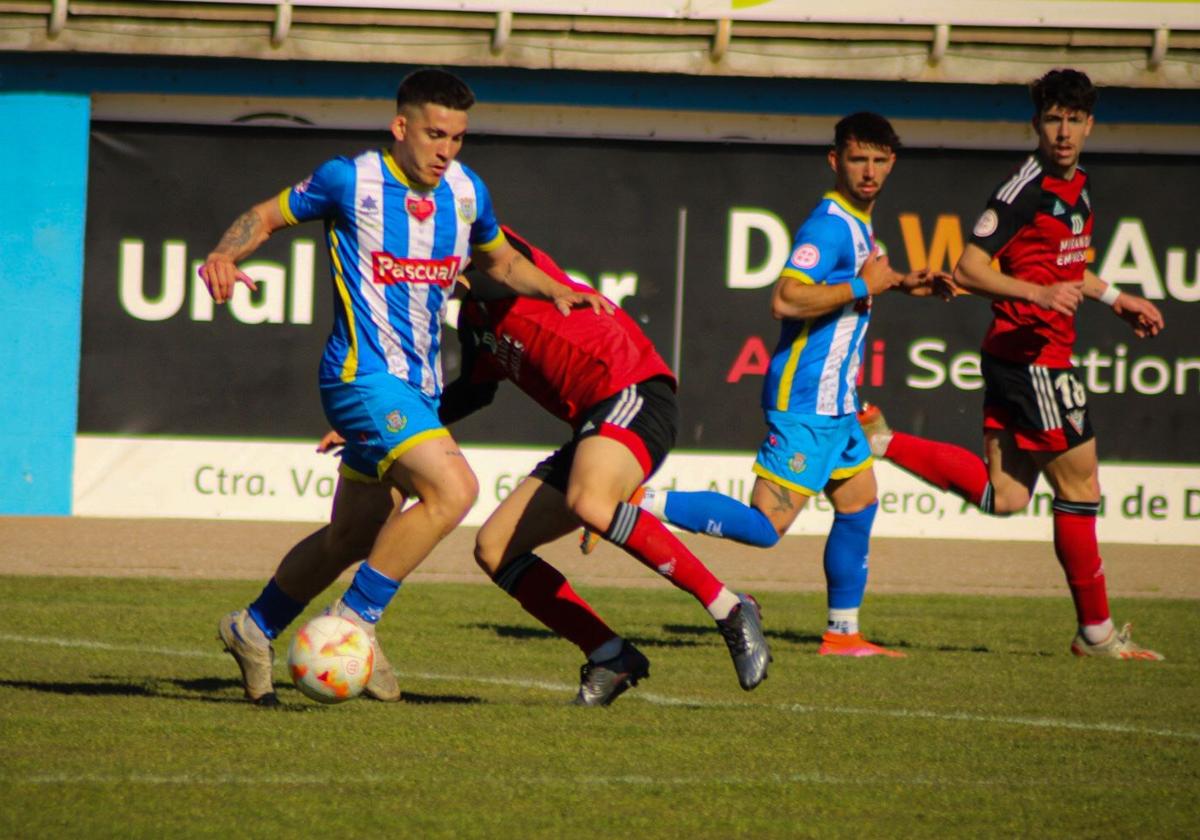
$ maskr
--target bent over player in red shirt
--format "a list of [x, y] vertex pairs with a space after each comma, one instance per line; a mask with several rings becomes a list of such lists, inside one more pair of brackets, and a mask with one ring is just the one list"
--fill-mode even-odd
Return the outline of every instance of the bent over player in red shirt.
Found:
[[[868, 408], [859, 416], [875, 454], [979, 507], [985, 514], [1007, 515], [1027, 507], [1040, 473], [1053, 487], [1054, 545], [1074, 600], [1079, 628], [1070, 648], [1078, 656], [1160, 660], [1164, 657], [1131, 641], [1128, 624], [1119, 632], [1111, 619], [1095, 529], [1100, 497], [1096, 443], [1089, 416], [1085, 388], [1071, 367], [1076, 310], [1084, 297], [1105, 303], [1141, 337], [1156, 335], [1165, 325], [1161, 313], [1150, 301], [1118, 290], [1084, 267], [1093, 227], [1089, 176], [1079, 164], [1080, 152], [1092, 127], [1096, 91], [1087, 75], [1070, 69], [1050, 71], [1031, 86], [1039, 149], [993, 193], [955, 270], [955, 281], [965, 289], [991, 298], [994, 318], [983, 342], [981, 363], [984, 382], [984, 460], [956, 446], [891, 431], [877, 408]], [[994, 256], [999, 262], [999, 272], [990, 265]]]
[[[460, 310], [459, 335], [463, 345], [463, 372], [444, 392], [440, 419], [447, 424], [491, 402], [500, 381], [508, 379], [574, 430], [572, 439], [543, 461], [501, 503], [478, 532], [474, 555], [480, 567], [530, 614], [581, 649], [586, 656], [576, 705], [606, 705], [650, 672], [647, 657], [606, 625], [557, 570], [534, 553], [536, 549], [585, 525], [695, 597], [709, 611], [729, 648], [742, 689], [751, 690], [766, 677], [770, 655], [755, 599], [728, 590], [679, 539], [651, 514], [625, 500], [659, 468], [676, 439], [678, 419], [674, 374], [633, 320], [619, 308], [610, 315], [582, 309], [563, 319], [552, 304], [513, 296], [483, 273], [471, 271], [471, 291]], [[551, 278], [582, 291], [549, 257], [505, 227], [508, 241]]]

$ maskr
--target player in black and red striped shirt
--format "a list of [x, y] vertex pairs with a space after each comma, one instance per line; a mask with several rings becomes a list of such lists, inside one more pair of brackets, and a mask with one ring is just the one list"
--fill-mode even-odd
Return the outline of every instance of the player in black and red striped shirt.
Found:
[[1157, 660], [1164, 657], [1131, 641], [1128, 625], [1118, 632], [1110, 616], [1103, 567], [1095, 534], [1100, 495], [1096, 443], [1088, 413], [1086, 389], [1071, 367], [1076, 310], [1085, 297], [1105, 303], [1141, 337], [1155, 336], [1165, 325], [1160, 311], [1146, 299], [1115, 289], [1085, 267], [1093, 226], [1089, 175], [1079, 164], [1080, 154], [1093, 125], [1096, 90], [1084, 72], [1067, 69], [1050, 71], [1031, 85], [1038, 149], [993, 193], [955, 270], [955, 281], [966, 290], [991, 298], [994, 318], [983, 342], [981, 364], [984, 381], [984, 460], [959, 447], [890, 430], [876, 407], [867, 408], [860, 416], [875, 454], [944, 489], [950, 490], [990, 514], [1007, 515], [1026, 508], [1041, 474], [1053, 487], [1054, 544], [1074, 600], [1079, 628], [1070, 648], [1075, 655]]
[[[482, 272], [472, 270], [460, 281], [470, 288], [459, 313], [458, 332], [462, 347], [462, 371], [443, 391], [439, 419], [448, 425], [491, 403], [500, 382], [509, 381], [572, 429], [571, 439], [544, 460], [505, 498], [478, 531], [474, 553], [480, 567], [530, 614], [581, 649], [586, 657], [574, 703], [587, 706], [606, 705], [650, 673], [647, 657], [600, 618], [560, 572], [535, 553], [538, 548], [585, 525], [692, 596], [711, 614], [729, 650], [741, 688], [751, 691], [765, 679], [771, 656], [755, 598], [730, 591], [658, 518], [625, 500], [659, 468], [675, 441], [678, 422], [675, 375], [630, 315], [615, 307], [611, 314], [580, 307], [565, 319], [552, 302], [515, 297]], [[506, 226], [506, 241], [556, 282], [584, 292], [552, 259]], [[328, 585], [342, 568], [330, 566], [324, 579], [301, 559], [287, 570], [311, 588]], [[333, 432], [320, 444], [323, 451], [341, 442]]]

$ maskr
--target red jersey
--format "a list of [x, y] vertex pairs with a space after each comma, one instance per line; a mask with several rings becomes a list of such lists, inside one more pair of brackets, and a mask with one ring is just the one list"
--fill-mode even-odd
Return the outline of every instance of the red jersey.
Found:
[[[1068, 181], [1045, 173], [1037, 156], [1032, 154], [1012, 177], [998, 187], [974, 227], [970, 241], [998, 260], [1002, 273], [1040, 285], [1083, 280], [1093, 227], [1088, 174], [1079, 166]], [[1056, 368], [1071, 368], [1070, 358], [1076, 335], [1075, 318], [1022, 301], [1004, 300], [991, 303], [994, 317], [983, 343], [983, 351], [1004, 360]]]
[[[496, 382], [507, 378], [554, 415], [575, 427], [586, 410], [630, 385], [660, 376], [668, 378], [674, 387], [675, 376], [633, 319], [618, 307], [611, 316], [582, 306], [564, 317], [551, 302], [524, 296], [483, 301], [468, 295], [460, 312], [459, 333], [464, 345], [464, 365], [470, 364], [472, 383]], [[565, 285], [587, 292], [588, 288], [571, 280], [550, 258], [505, 227], [507, 239], [552, 278]]]

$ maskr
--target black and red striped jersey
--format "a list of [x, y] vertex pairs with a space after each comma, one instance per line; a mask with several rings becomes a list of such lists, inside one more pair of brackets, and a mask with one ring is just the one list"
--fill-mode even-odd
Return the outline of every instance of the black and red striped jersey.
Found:
[[[1010, 276], [1041, 285], [1083, 280], [1093, 227], [1089, 175], [1079, 166], [1068, 181], [1045, 172], [1036, 154], [1030, 156], [1018, 170], [995, 190], [974, 227], [970, 241], [998, 260], [1001, 271]], [[1024, 301], [1005, 300], [992, 302], [993, 320], [983, 342], [983, 351], [1002, 359], [1057, 368], [1071, 367], [1070, 357], [1076, 336], [1075, 319]]]
[[[510, 380], [552, 414], [575, 427], [588, 409], [632, 384], [662, 376], [674, 386], [676, 376], [635, 321], [619, 307], [610, 315], [582, 306], [564, 317], [550, 301], [520, 296], [483, 301], [469, 294], [464, 301], [459, 316], [459, 335], [463, 345], [464, 381], [448, 386], [448, 401], [457, 401], [464, 387]], [[582, 291], [589, 289], [573, 281], [551, 258], [505, 226], [504, 231], [510, 244], [556, 281]], [[452, 418], [460, 413], [456, 406], [445, 413]]]

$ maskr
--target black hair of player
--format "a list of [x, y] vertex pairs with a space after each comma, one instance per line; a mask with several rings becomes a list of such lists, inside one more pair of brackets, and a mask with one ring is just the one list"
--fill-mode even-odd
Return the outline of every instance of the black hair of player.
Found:
[[1040, 116], [1049, 108], [1058, 106], [1066, 110], [1093, 114], [1098, 95], [1098, 91], [1085, 73], [1072, 69], [1056, 69], [1048, 72], [1040, 78], [1031, 83], [1030, 88], [1035, 118]]
[[397, 112], [407, 105], [418, 106], [428, 104], [437, 104], [456, 111], [467, 111], [475, 102], [474, 94], [465, 82], [453, 74], [438, 68], [421, 68], [407, 75], [401, 82], [398, 88], [396, 98]]
[[888, 149], [894, 152], [901, 147], [901, 141], [888, 120], [881, 115], [871, 112], [857, 112], [841, 119], [835, 126], [834, 148], [840, 154], [852, 139], [860, 144]]

